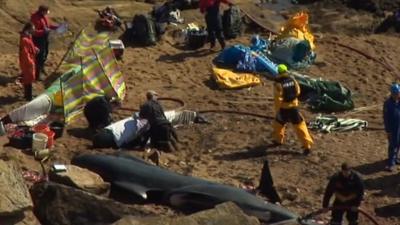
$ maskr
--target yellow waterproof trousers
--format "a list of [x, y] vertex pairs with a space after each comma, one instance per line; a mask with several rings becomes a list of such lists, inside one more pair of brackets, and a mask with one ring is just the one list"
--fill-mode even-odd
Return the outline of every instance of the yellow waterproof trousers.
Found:
[[311, 149], [313, 144], [313, 140], [309, 132], [306, 124], [303, 118], [300, 113], [296, 110], [291, 109], [290, 111], [285, 109], [281, 109], [278, 113], [276, 119], [273, 123], [273, 133], [272, 135], [274, 140], [278, 143], [283, 144], [284, 140], [286, 124], [289, 122], [293, 124], [296, 133], [298, 138], [302, 143], [304, 149]]

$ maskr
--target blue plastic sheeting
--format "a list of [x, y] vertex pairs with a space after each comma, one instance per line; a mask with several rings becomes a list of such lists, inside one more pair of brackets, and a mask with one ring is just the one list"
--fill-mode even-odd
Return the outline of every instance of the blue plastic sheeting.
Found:
[[[255, 64], [255, 71], [250, 72], [268, 73], [274, 77], [278, 74], [277, 69], [277, 65], [269, 59], [264, 55], [251, 50], [250, 48], [242, 45], [235, 45], [226, 49], [222, 52], [214, 59], [215, 63], [220, 65], [227, 66], [232, 68], [236, 68], [240, 61], [242, 64], [248, 62], [252, 62], [248, 57], [246, 61], [246, 55], [254, 57]], [[254, 68], [251, 64], [243, 67], [247, 68]]]
[[256, 71], [256, 57], [252, 55], [251, 51], [246, 51], [244, 56], [243, 59], [239, 60], [239, 61], [236, 67], [237, 70], [243, 72], [252, 72]]
[[262, 53], [266, 52], [268, 48], [269, 42], [268, 42], [264, 39], [259, 37], [259, 35], [253, 35], [251, 39], [251, 44], [250, 49], [253, 51], [257, 52]]

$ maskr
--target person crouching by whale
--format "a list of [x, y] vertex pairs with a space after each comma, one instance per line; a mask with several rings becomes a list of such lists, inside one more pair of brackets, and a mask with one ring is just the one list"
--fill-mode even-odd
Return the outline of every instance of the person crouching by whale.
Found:
[[176, 146], [177, 138], [177, 134], [170, 121], [168, 121], [165, 115], [164, 110], [160, 103], [157, 101], [158, 93], [150, 89], [146, 94], [147, 101], [142, 105], [141, 105], [139, 113], [140, 118], [146, 119], [150, 126], [149, 135], [150, 137], [151, 147], [155, 148], [159, 150], [169, 152], [177, 150], [177, 144]]
[[[97, 133], [92, 140], [94, 148], [145, 148], [150, 135], [149, 130], [150, 130], [150, 126], [147, 119], [140, 118], [136, 111], [133, 116], [120, 120], [109, 125]], [[204, 118], [197, 112], [188, 110], [184, 110], [180, 111], [173, 110], [171, 111], [166, 111], [165, 115], [167, 119], [173, 126], [178, 125], [188, 125], [194, 123], [208, 123], [208, 121]]]

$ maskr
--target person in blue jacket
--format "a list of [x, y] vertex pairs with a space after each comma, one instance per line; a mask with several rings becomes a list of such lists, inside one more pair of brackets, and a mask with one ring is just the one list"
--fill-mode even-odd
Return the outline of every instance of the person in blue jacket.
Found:
[[391, 90], [391, 96], [384, 102], [383, 111], [384, 126], [387, 134], [389, 146], [388, 144], [388, 158], [387, 165], [385, 170], [389, 171], [393, 171], [396, 164], [400, 164], [400, 162], [398, 158], [398, 154], [400, 145], [400, 84], [394, 83], [391, 87], [390, 92]]

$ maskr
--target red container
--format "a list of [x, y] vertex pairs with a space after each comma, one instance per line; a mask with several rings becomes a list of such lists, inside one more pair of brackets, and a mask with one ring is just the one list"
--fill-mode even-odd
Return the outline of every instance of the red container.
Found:
[[39, 132], [44, 134], [47, 135], [48, 139], [47, 144], [47, 148], [49, 148], [49, 149], [53, 147], [54, 143], [54, 140], [55, 132], [54, 132], [50, 130], [49, 131], [45, 131]]
[[39, 133], [39, 132], [41, 133], [48, 132], [50, 131], [50, 127], [46, 124], [39, 124], [35, 125], [32, 129], [35, 133]]

